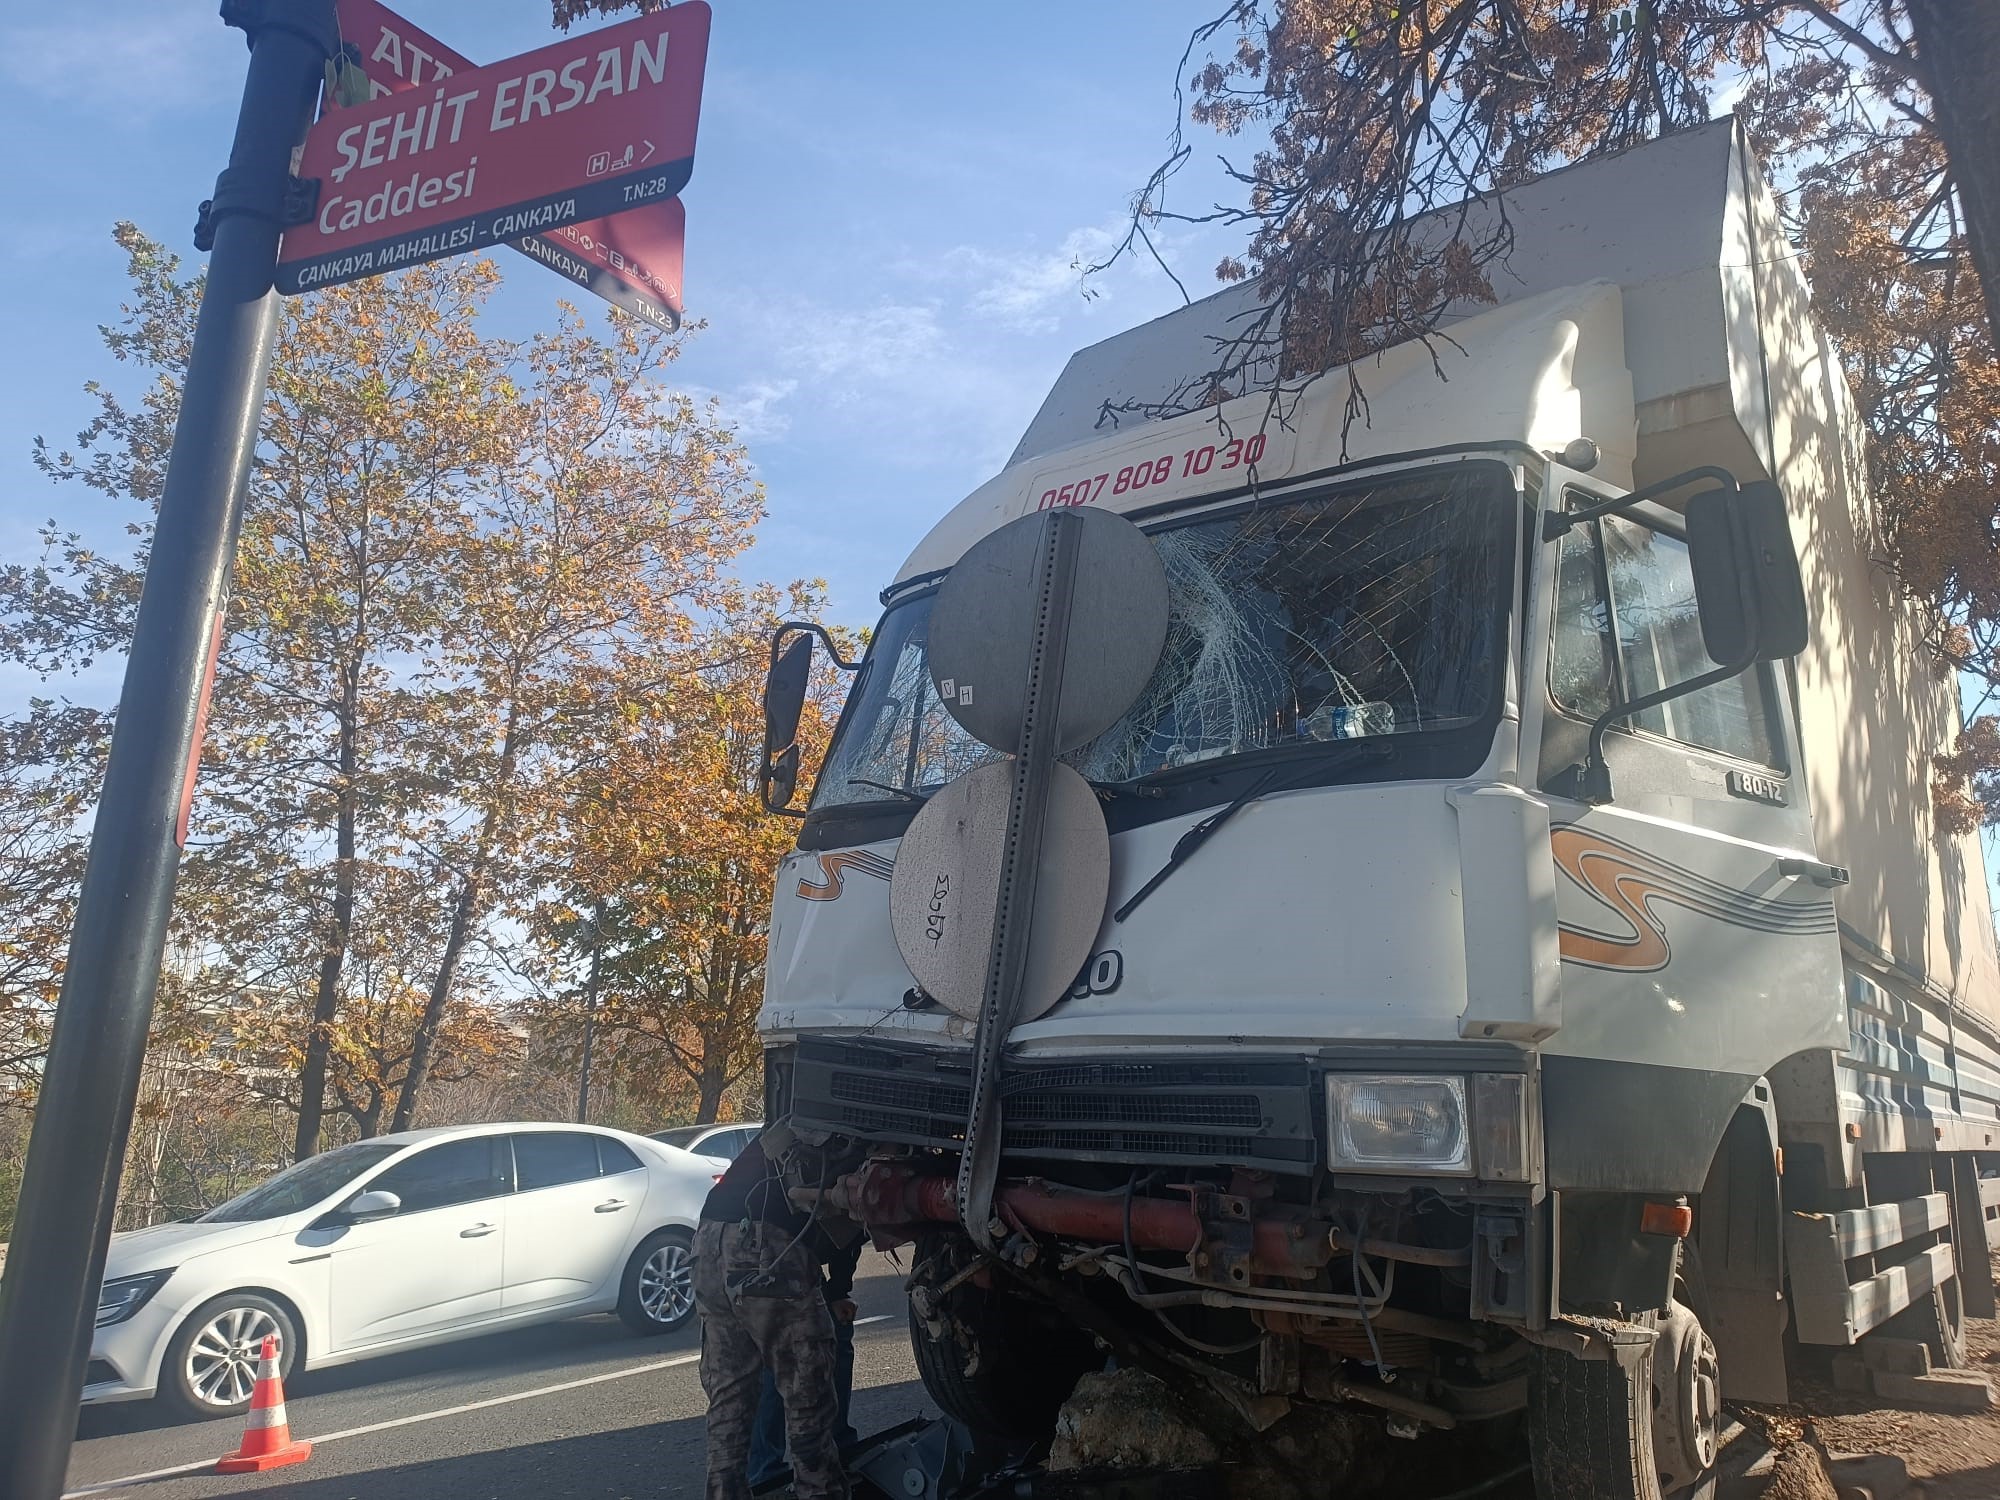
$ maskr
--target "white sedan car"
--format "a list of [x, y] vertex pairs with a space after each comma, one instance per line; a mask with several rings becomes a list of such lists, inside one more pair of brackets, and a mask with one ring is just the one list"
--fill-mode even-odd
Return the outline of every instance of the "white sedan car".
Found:
[[685, 1324], [694, 1310], [690, 1246], [702, 1202], [721, 1169], [715, 1162], [637, 1135], [585, 1126], [506, 1124], [420, 1130], [346, 1145], [300, 1162], [193, 1222], [165, 1224], [114, 1236], [110, 1245], [83, 1401], [95, 1403], [159, 1396], [188, 1415], [213, 1417], [247, 1408], [263, 1336], [278, 1334], [285, 1370], [315, 1369], [511, 1327], [613, 1310], [638, 1334], [661, 1334]]
[[649, 1138], [702, 1156], [716, 1159], [727, 1166], [765, 1129], [762, 1121], [723, 1125], [717, 1124], [676, 1127], [650, 1133]]

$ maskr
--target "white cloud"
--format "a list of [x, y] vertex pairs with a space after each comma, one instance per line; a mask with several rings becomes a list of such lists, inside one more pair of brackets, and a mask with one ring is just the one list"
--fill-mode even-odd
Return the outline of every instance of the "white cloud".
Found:
[[77, 6], [59, 20], [7, 26], [0, 30], [0, 72], [16, 90], [58, 102], [83, 106], [123, 120], [139, 119], [215, 101], [233, 102], [241, 86], [243, 50], [240, 35], [219, 25], [212, 5], [186, 0], [157, 0], [148, 6]]
[[1734, 112], [1755, 79], [1750, 70], [1743, 70], [1713, 88], [1710, 98], [1710, 117], [1715, 118]]
[[935, 306], [883, 302], [870, 309], [841, 310], [802, 306], [790, 310], [791, 333], [785, 344], [788, 361], [813, 377], [838, 384], [823, 393], [838, 402], [852, 393], [840, 382], [880, 382], [898, 380], [909, 370], [938, 358], [946, 343]]
[[[807, 447], [840, 432], [843, 450], [873, 451], [881, 463], [903, 469], [942, 467], [980, 479], [1003, 459], [1041, 396], [1046, 379], [1010, 340], [991, 338], [938, 302], [899, 298], [854, 308], [795, 295], [754, 300], [710, 315], [751, 377], [731, 374], [715, 388], [727, 418], [751, 418]], [[862, 434], [891, 434], [882, 440]]]
[[798, 381], [793, 378], [751, 379], [732, 389], [718, 389], [701, 386], [683, 387], [696, 401], [715, 401], [722, 421], [733, 430], [738, 440], [747, 444], [780, 440], [790, 431], [791, 413], [780, 406], [797, 390]]
[[[1043, 335], [1058, 332], [1077, 317], [1101, 316], [1108, 304], [1123, 304], [1114, 322], [1130, 322], [1134, 306], [1149, 315], [1180, 302], [1182, 294], [1138, 240], [1118, 254], [1130, 226], [1123, 216], [1113, 221], [1070, 229], [1053, 247], [998, 251], [985, 245], [959, 244], [928, 260], [906, 255], [894, 265], [898, 274], [947, 291], [964, 315], [1017, 334]], [[1184, 225], [1156, 224], [1150, 230], [1155, 246], [1197, 296], [1212, 288], [1189, 283], [1190, 269], [1206, 251]], [[1113, 263], [1093, 275], [1086, 272], [1109, 261]]]
[[790, 414], [777, 409], [797, 388], [798, 382], [792, 378], [767, 381], [750, 381], [740, 391], [722, 396], [722, 411], [743, 442], [781, 437], [790, 429]]
[[1084, 269], [1105, 260], [1118, 243], [1120, 235], [1100, 226], [1072, 229], [1055, 250], [1007, 254], [961, 245], [948, 252], [945, 263], [974, 283], [966, 304], [968, 312], [1023, 331], [1049, 331], [1057, 328], [1066, 305], [1080, 309], [1087, 295], [1101, 295], [1102, 285], [1085, 283]]

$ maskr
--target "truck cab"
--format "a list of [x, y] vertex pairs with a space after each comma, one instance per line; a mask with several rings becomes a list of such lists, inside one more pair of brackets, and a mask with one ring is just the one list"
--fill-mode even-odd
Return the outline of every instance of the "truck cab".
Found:
[[[1352, 421], [1345, 375], [1118, 426], [1101, 418], [1197, 343], [1181, 315], [1078, 354], [1009, 467], [945, 515], [894, 579], [776, 883], [763, 1026], [770, 1112], [852, 1152], [838, 1197], [884, 1243], [914, 1244], [912, 1334], [928, 1386], [950, 1414], [1018, 1440], [1045, 1433], [1074, 1378], [1114, 1355], [1187, 1385], [1247, 1433], [1329, 1412], [1370, 1411], [1396, 1435], [1525, 1419], [1544, 1494], [1699, 1494], [1714, 1470], [1723, 1395], [1784, 1399], [1784, 1329], [1834, 1344], [1912, 1326], [1950, 1361], [1952, 1243], [1986, 1245], [1979, 1154], [1876, 1153], [1905, 1111], [1850, 1085], [1856, 997], [1885, 1004], [1894, 977], [1842, 923], [1850, 872], [1821, 841], [1853, 798], [1853, 763], [1801, 729], [1840, 648], [1823, 627], [1759, 651], [1728, 644], [1717, 527], [1797, 584], [1796, 538], [1826, 551], [1813, 519], [1853, 454], [1851, 416], [1775, 337], [1773, 306], [1730, 303], [1730, 224], [1756, 221], [1763, 187], [1728, 124], [1640, 150], [1690, 182], [1682, 241], [1599, 219], [1606, 163], [1573, 169], [1509, 195], [1518, 234], [1582, 235], [1597, 251], [1544, 269], [1599, 271], [1465, 311], [1443, 344], [1390, 347], [1361, 369], [1370, 419]], [[1005, 1036], [995, 1221], [967, 1236], [948, 1188], [967, 1138], [977, 1026], [916, 986], [891, 934], [890, 885], [899, 840], [926, 798], [999, 754], [963, 731], [942, 703], [926, 650], [937, 590], [971, 544], [1020, 517], [1081, 506], [1114, 510], [1152, 541], [1168, 581], [1167, 641], [1147, 687], [1115, 726], [1063, 759], [1095, 789], [1111, 839], [1110, 893], [1092, 950], [1061, 1001]], [[1913, 1204], [1920, 1227], [1849, 1256], [1873, 1204]], [[1817, 1267], [1808, 1292], [1787, 1284], [1787, 1246]], [[1957, 1093], [1954, 1131], [1993, 1111]]]

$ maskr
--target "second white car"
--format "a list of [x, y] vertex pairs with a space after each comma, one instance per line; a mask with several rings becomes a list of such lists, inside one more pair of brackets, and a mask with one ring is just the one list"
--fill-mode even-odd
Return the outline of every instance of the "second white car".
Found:
[[85, 1404], [158, 1396], [187, 1415], [213, 1417], [247, 1408], [263, 1336], [277, 1333], [287, 1374], [516, 1326], [614, 1310], [638, 1334], [661, 1334], [686, 1324], [694, 1310], [690, 1246], [700, 1207], [719, 1169], [715, 1162], [644, 1137], [600, 1128], [551, 1124], [503, 1124], [416, 1131], [349, 1144], [299, 1163], [191, 1223], [163, 1224], [113, 1237], [83, 1397]]

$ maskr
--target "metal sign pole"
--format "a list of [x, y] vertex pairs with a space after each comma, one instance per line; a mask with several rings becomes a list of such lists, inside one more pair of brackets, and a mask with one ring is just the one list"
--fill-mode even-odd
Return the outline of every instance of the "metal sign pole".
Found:
[[239, 531], [279, 311], [273, 284], [294, 146], [303, 140], [336, 37], [332, 0], [224, 0], [222, 19], [250, 34], [250, 60], [230, 159], [203, 218], [215, 237], [188, 370], [27, 1159], [13, 1243], [0, 1293], [0, 1494], [12, 1500], [55, 1500], [61, 1494], [170, 912], [205, 693]]
[[1039, 629], [1031, 643], [1018, 752], [1014, 760], [1006, 845], [1003, 852], [984, 1002], [977, 1027], [965, 1140], [956, 1190], [961, 1219], [975, 1244], [992, 1249], [992, 1198], [998, 1175], [1002, 1131], [1000, 1081], [1005, 1046], [1016, 1017], [1029, 957], [1050, 776], [1059, 748], [1058, 711], [1061, 704], [1081, 520], [1065, 510], [1046, 514], [1036, 563]]
[[969, 735], [1011, 757], [955, 778], [925, 800], [900, 842], [891, 881], [891, 924], [899, 952], [925, 992], [977, 1027], [956, 1203], [968, 1235], [989, 1251], [996, 1239], [992, 1208], [1002, 1149], [1002, 1074], [1009, 1037], [1017, 1023], [1041, 1016], [1071, 987], [1100, 927], [1110, 880], [1110, 840], [1091, 786], [1059, 757], [1103, 734], [1136, 702], [1163, 652], [1169, 616], [1168, 582], [1158, 552], [1134, 525], [1108, 511], [1062, 509], [1019, 516], [969, 548], [940, 589], [929, 623], [928, 670], [940, 703]]

